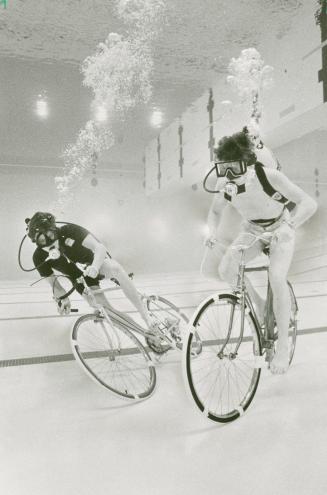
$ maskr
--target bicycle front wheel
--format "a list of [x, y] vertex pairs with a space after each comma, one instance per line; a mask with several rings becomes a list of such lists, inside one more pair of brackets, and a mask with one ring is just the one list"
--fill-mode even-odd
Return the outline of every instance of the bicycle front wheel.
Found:
[[[244, 322], [244, 330], [242, 340], [241, 335], [242, 309], [239, 298], [233, 294], [222, 294], [209, 298], [201, 304], [192, 317], [190, 330], [184, 350], [183, 368], [186, 387], [198, 409], [210, 420], [223, 423], [233, 421], [245, 412], [254, 397], [258, 384], [261, 372], [261, 357], [262, 353], [260, 337], [254, 318], [249, 310], [245, 307]], [[194, 344], [194, 339], [200, 339], [202, 344], [202, 351], [197, 355], [193, 352]]]
[[72, 348], [76, 359], [91, 378], [115, 394], [128, 399], [144, 399], [150, 396], [156, 386], [156, 374], [154, 366], [146, 350], [134, 334], [122, 325], [118, 327], [114, 322], [109, 322], [103, 317], [96, 314], [89, 314], [83, 316], [76, 321], [72, 333]]

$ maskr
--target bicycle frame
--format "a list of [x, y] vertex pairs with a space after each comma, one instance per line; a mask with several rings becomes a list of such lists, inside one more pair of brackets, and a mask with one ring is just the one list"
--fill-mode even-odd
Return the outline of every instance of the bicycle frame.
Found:
[[[264, 323], [262, 326], [259, 321], [251, 299], [247, 291], [244, 278], [246, 272], [263, 271], [268, 271], [268, 267], [264, 266], [260, 267], [246, 267], [245, 258], [246, 247], [243, 247], [239, 250], [241, 255], [241, 259], [239, 263], [239, 268], [236, 285], [232, 290], [232, 293], [240, 300], [241, 306], [241, 327], [240, 332], [235, 349], [231, 357], [236, 356], [243, 339], [244, 333], [244, 321], [247, 307], [249, 312], [251, 312], [255, 320], [256, 325], [258, 329], [262, 348], [270, 349], [273, 348], [274, 337], [273, 332], [275, 321], [273, 311], [272, 301], [273, 297], [271, 288], [268, 277], [266, 298]], [[219, 355], [223, 355], [224, 350], [229, 342], [233, 326], [233, 322], [235, 307], [235, 305], [232, 305], [229, 321], [228, 331], [225, 342], [220, 350]]]
[[96, 297], [97, 294], [102, 294], [108, 292], [119, 290], [119, 287], [110, 287], [102, 289], [93, 289], [88, 286], [85, 281], [84, 276], [76, 280], [84, 285], [84, 295], [92, 300], [89, 301], [90, 305], [99, 311], [100, 316], [104, 317], [109, 323], [113, 322], [120, 326], [124, 326], [133, 331], [143, 336], [146, 334], [146, 330], [136, 323], [131, 321], [124, 318], [124, 313], [116, 312], [112, 309], [97, 302]]
[[[97, 302], [96, 297], [97, 294], [101, 294], [112, 291], [119, 290], [119, 286], [115, 287], [111, 287], [103, 289], [93, 289], [86, 284], [85, 279], [82, 277], [76, 281], [83, 284], [84, 288], [84, 292], [85, 296], [90, 298], [89, 302], [91, 306], [98, 310], [100, 315], [106, 319], [110, 324], [114, 323], [121, 327], [126, 328], [139, 334], [146, 338], [148, 332], [140, 325], [134, 321], [126, 318], [124, 314], [109, 307]], [[162, 330], [159, 325], [160, 336], [168, 345], [170, 347], [172, 346], [177, 349], [180, 350], [175, 344], [174, 340], [168, 337]], [[144, 297], [143, 295], [139, 293], [140, 297]]]
[[[84, 286], [83, 293], [91, 306], [98, 312], [99, 317], [105, 318], [113, 328], [115, 323], [118, 326], [123, 330], [133, 331], [141, 335], [145, 338], [146, 341], [151, 338], [152, 332], [146, 329], [123, 313], [112, 308], [105, 299], [105, 303], [97, 301], [96, 295], [100, 295], [106, 292], [118, 290], [119, 288], [119, 282], [114, 279], [110, 279], [115, 282], [117, 286], [103, 289], [101, 288], [92, 288], [87, 285], [83, 276], [82, 276], [75, 280], [75, 283], [72, 288], [66, 293], [56, 298], [57, 302], [66, 298], [73, 293], [76, 288], [76, 284], [80, 284]], [[174, 348], [181, 351], [181, 348], [173, 337], [168, 333], [175, 328], [175, 324], [171, 325], [163, 322], [157, 316], [158, 328], [157, 326], [158, 334], [153, 337], [157, 336], [168, 345], [168, 348]], [[141, 298], [144, 298], [148, 301], [157, 299], [153, 296], [145, 296], [140, 293], [138, 293]], [[167, 303], [171, 310], [176, 311], [169, 301], [165, 301], [164, 299], [159, 297], [165, 303]], [[178, 309], [176, 312], [182, 315]], [[181, 319], [186, 319], [181, 316]]]
[[[273, 348], [275, 319], [273, 311], [273, 296], [271, 286], [270, 286], [268, 273], [267, 274], [267, 284], [266, 297], [265, 310], [264, 321], [262, 325], [258, 319], [254, 308], [251, 299], [246, 292], [247, 302], [254, 317], [256, 322], [259, 333], [262, 348], [271, 349]], [[245, 272], [263, 271], [268, 272], [268, 268], [269, 267], [264, 266], [262, 267], [245, 268]]]

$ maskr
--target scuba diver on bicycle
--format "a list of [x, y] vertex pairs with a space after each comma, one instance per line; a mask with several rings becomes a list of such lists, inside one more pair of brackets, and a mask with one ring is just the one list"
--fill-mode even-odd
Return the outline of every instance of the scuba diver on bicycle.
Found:
[[[209, 235], [206, 240], [206, 251], [202, 265], [202, 271], [205, 275], [218, 276], [232, 285], [235, 285], [238, 269], [238, 263], [232, 250], [233, 246], [240, 243], [240, 236], [247, 232], [267, 238], [267, 243], [262, 239], [246, 251], [246, 263], [262, 253], [265, 248], [269, 245], [269, 278], [273, 294], [273, 308], [279, 336], [275, 355], [271, 364], [271, 371], [276, 374], [286, 373], [288, 366], [288, 332], [291, 310], [291, 304], [287, 276], [294, 252], [295, 230], [313, 215], [317, 207], [316, 202], [306, 193], [291, 181], [279, 170], [265, 167], [257, 158], [253, 144], [247, 133], [243, 132], [221, 138], [215, 151], [215, 164], [205, 178], [204, 185], [207, 192], [217, 193], [212, 203], [208, 217]], [[242, 231], [230, 246], [228, 246], [228, 224], [232, 230], [235, 209], [243, 218]], [[264, 301], [246, 277], [246, 287], [255, 305], [259, 319], [263, 320]]]
[[[65, 295], [66, 291], [61, 285], [53, 269], [69, 277], [72, 281], [76, 281], [79, 277], [84, 276], [87, 285], [95, 289], [99, 287], [99, 281], [103, 278], [113, 279], [118, 282], [125, 295], [140, 313], [148, 328], [150, 334], [155, 334], [155, 326], [132, 281], [121, 265], [110, 256], [105, 246], [101, 243], [86, 229], [78, 225], [69, 223], [58, 226], [53, 214], [46, 212], [36, 212], [31, 219], [26, 219], [27, 229], [27, 234], [36, 246], [33, 256], [33, 262], [41, 277], [45, 278], [52, 287], [55, 299]], [[57, 301], [57, 310], [62, 315], [70, 313], [70, 302], [68, 297]], [[98, 294], [96, 297], [100, 303], [113, 309], [103, 294]], [[82, 284], [76, 286], [81, 295], [84, 288]], [[76, 263], [86, 266], [83, 272]], [[123, 315], [128, 320], [129, 316]]]

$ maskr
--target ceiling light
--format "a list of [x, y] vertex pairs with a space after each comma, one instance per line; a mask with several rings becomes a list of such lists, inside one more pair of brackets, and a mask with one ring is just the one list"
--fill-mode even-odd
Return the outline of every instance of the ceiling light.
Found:
[[44, 118], [48, 117], [49, 112], [48, 103], [45, 97], [41, 95], [38, 95], [38, 98], [36, 102], [36, 113], [40, 118]]
[[151, 119], [151, 123], [153, 127], [161, 127], [163, 120], [163, 114], [161, 110], [155, 109], [152, 114]]

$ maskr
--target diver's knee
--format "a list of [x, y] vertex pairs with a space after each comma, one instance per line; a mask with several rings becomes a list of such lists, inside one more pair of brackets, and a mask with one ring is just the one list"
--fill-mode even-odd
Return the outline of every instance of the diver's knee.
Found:
[[100, 269], [100, 274], [104, 275], [111, 278], [112, 277], [117, 278], [117, 277], [123, 270], [123, 269], [119, 263], [115, 260], [111, 258], [107, 258], [103, 263]]

